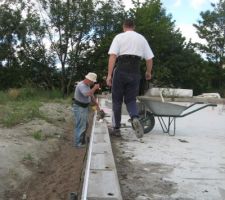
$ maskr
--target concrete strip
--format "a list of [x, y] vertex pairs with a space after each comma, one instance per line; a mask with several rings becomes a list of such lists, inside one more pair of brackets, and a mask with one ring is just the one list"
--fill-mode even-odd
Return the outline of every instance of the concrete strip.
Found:
[[93, 132], [92, 139], [90, 146], [92, 148], [89, 152], [90, 164], [88, 172], [84, 172], [89, 174], [87, 184], [87, 194], [82, 196], [87, 196], [82, 200], [109, 200], [122, 200], [121, 192], [114, 159], [110, 140], [107, 126], [105, 122], [100, 122], [95, 120], [94, 123], [95, 123]]
[[95, 153], [100, 153], [98, 154], [105, 153], [111, 153], [112, 149], [111, 151], [111, 146], [110, 146], [106, 143], [99, 143], [98, 145], [94, 145], [93, 148], [92, 152]]
[[221, 188], [219, 188], [219, 190], [222, 200], [225, 200], [225, 190]]
[[115, 168], [114, 160], [113, 160], [111, 155], [106, 153], [102, 153], [104, 154], [93, 154], [92, 156], [91, 165], [90, 169], [93, 170], [114, 170]]
[[115, 171], [97, 170], [91, 170], [90, 175], [89, 183], [88, 188], [88, 194], [87, 199], [90, 200], [120, 200], [122, 199], [121, 195], [120, 190], [118, 187], [118, 182], [117, 173], [116, 175]]

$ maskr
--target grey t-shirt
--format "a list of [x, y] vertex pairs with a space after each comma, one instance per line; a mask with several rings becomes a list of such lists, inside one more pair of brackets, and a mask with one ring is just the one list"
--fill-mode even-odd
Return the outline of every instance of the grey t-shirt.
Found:
[[84, 81], [82, 81], [78, 83], [75, 90], [74, 97], [76, 100], [82, 103], [89, 103], [91, 102], [91, 98], [90, 96], [86, 96], [86, 94], [90, 91], [90, 87], [87, 85], [82, 82]]

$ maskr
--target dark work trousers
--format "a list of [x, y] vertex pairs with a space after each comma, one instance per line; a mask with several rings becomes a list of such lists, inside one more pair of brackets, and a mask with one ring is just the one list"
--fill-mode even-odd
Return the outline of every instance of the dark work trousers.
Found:
[[[115, 68], [113, 75], [112, 86], [112, 110], [113, 108], [112, 124], [114, 128], [120, 128], [121, 118], [121, 111], [123, 100], [126, 105], [127, 110], [131, 118], [136, 117], [138, 117], [138, 110], [136, 102], [136, 97], [138, 96], [139, 90], [139, 85], [141, 76], [140, 75], [139, 70], [134, 71], [132, 70], [130, 71], [123, 68], [119, 66]], [[134, 67], [131, 64], [130, 68]]]

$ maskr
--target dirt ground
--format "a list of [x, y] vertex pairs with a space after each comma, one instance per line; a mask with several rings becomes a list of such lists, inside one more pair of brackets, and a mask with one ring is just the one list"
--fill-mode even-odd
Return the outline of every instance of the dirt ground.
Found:
[[[151, 163], [143, 165], [143, 164], [135, 162], [135, 164], [133, 160], [134, 155], [132, 153], [128, 154], [123, 151], [125, 145], [126, 147], [126, 141], [121, 138], [112, 137], [111, 140], [115, 159], [117, 168], [117, 171], [121, 188], [121, 192], [124, 200], [145, 200], [158, 199], [152, 194], [160, 194], [169, 195], [174, 193], [177, 189], [176, 184], [172, 182], [164, 180], [163, 178], [166, 174], [170, 173], [173, 169], [167, 165], [163, 165], [159, 163]], [[147, 175], [150, 171], [151, 177]], [[168, 198], [164, 200], [169, 200]]]
[[[79, 192], [81, 185], [80, 183], [85, 162], [86, 148], [81, 149], [77, 149], [72, 146], [73, 128], [73, 118], [71, 108], [71, 106], [59, 104], [45, 104], [40, 108], [48, 114], [48, 121], [36, 119], [26, 124], [21, 124], [10, 129], [0, 128], [0, 150], [1, 148], [0, 159], [4, 161], [0, 163], [0, 199], [5, 200], [62, 200], [69, 199], [71, 192]], [[37, 131], [43, 134], [43, 140], [37, 141], [31, 135]], [[90, 133], [91, 125], [87, 132]], [[90, 114], [90, 123], [92, 118]]]

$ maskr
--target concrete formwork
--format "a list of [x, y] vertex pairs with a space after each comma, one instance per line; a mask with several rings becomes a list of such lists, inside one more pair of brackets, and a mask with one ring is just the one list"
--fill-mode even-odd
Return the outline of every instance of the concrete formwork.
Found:
[[116, 168], [113, 155], [107, 126], [104, 121], [98, 121], [94, 117], [94, 124], [90, 142], [87, 162], [85, 175], [85, 179], [83, 189], [82, 196], [82, 200], [87, 200], [85, 199], [92, 200], [122, 200], [122, 197], [119, 184]]

